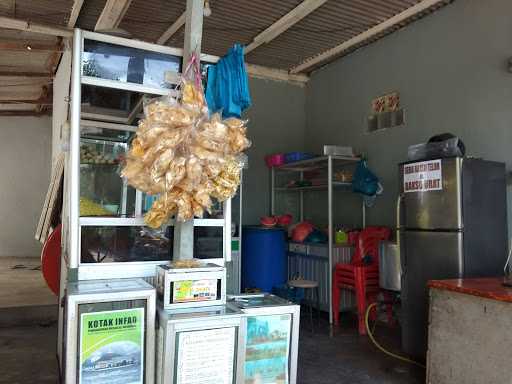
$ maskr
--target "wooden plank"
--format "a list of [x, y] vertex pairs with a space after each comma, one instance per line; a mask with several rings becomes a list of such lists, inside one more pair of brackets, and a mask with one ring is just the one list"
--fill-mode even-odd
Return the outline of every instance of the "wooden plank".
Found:
[[31, 51], [52, 52], [56, 52], [62, 50], [62, 46], [60, 44], [56, 44], [39, 42], [34, 42], [19, 40], [0, 40], [0, 50], [23, 51]]
[[27, 116], [32, 116], [37, 117], [47, 115], [49, 115], [50, 111], [46, 110], [42, 112], [32, 111], [21, 110], [15, 111], [17, 110], [14, 110], [10, 111], [0, 111], [0, 116], [2, 117]]
[[284, 70], [280, 70], [258, 65], [250, 64], [246, 64], [246, 70], [249, 76], [256, 78], [267, 79], [277, 81], [282, 81], [286, 82], [295, 83], [298, 85], [304, 85], [309, 80], [308, 76], [300, 74], [290, 74]]
[[47, 70], [54, 75], [56, 71], [61, 58], [64, 47], [62, 42], [62, 38], [59, 37], [59, 39], [58, 43], [59, 49], [52, 54], [50, 56], [47, 61], [45, 67], [46, 65]]
[[50, 205], [51, 200], [58, 176], [63, 173], [64, 165], [64, 161], [65, 157], [64, 154], [60, 154], [55, 163], [52, 170], [52, 175], [43, 206], [42, 210], [36, 230], [35, 239], [43, 243], [42, 238], [42, 232], [46, 218]]
[[74, 0], [73, 3], [70, 14], [67, 24], [68, 28], [74, 28], [75, 25], [84, 2], [84, 0]]
[[432, 7], [442, 3], [447, 3], [449, 0], [422, 0], [422, 1], [396, 15], [373, 27], [346, 41], [320, 54], [306, 60], [301, 64], [291, 69], [290, 72], [294, 74], [302, 72], [314, 66], [340, 54], [343, 52], [348, 50], [361, 43], [373, 38], [389, 29], [402, 23], [406, 20]]
[[0, 0], [0, 11], [2, 14], [6, 14], [12, 16], [14, 16], [16, 7], [15, 0]]
[[158, 39], [156, 43], [159, 44], [163, 45], [178, 31], [182, 28], [185, 23], [186, 17], [186, 12], [184, 12]]
[[201, 48], [203, 25], [203, 14], [204, 4], [203, 0], [187, 0], [185, 23], [185, 33], [183, 55], [183, 68], [186, 68], [192, 52], [194, 52], [199, 56], [201, 52]]
[[56, 169], [56, 176], [49, 202], [48, 209], [44, 222], [42, 229], [40, 241], [45, 242], [49, 234], [51, 228], [57, 224], [60, 220], [59, 219], [60, 214], [62, 211], [62, 201], [64, 178], [64, 154], [59, 155], [58, 163]]
[[33, 104], [37, 105], [41, 104], [42, 105], [52, 105], [52, 102], [53, 103], [51, 98], [45, 97], [47, 98], [29, 99], [20, 99], [18, 100], [14, 99], [4, 100], [0, 99], [0, 104]]
[[304, 0], [303, 2], [278, 20], [256, 36], [253, 40], [245, 49], [245, 53], [248, 53], [260, 46], [260, 45], [265, 44], [271, 41], [287, 30], [308, 15], [324, 4], [328, 0]]
[[[53, 75], [51, 73], [41, 72], [25, 72], [15, 71], [3, 70], [4, 66], [0, 66], [0, 77], [25, 77], [36, 78], [34, 77], [41, 78], [46, 78], [50, 79]], [[14, 70], [18, 69], [15, 67], [8, 67]]]
[[108, 30], [117, 28], [128, 9], [130, 5], [132, 0], [107, 0], [107, 1], [98, 19], [94, 31], [104, 30]]
[[[183, 62], [182, 66], [185, 70], [193, 53], [200, 58], [203, 26], [203, 22], [204, 0], [187, 0], [186, 5], [185, 30], [183, 54]], [[174, 230], [174, 239], [173, 244], [175, 257], [182, 259], [189, 259], [193, 258], [194, 244], [194, 227], [193, 220], [176, 223]]]
[[29, 21], [18, 19], [8, 17], [0, 16], [0, 25], [2, 28], [19, 30], [47, 35], [66, 37], [73, 37], [73, 31], [70, 29], [51, 26], [45, 24], [35, 23]]

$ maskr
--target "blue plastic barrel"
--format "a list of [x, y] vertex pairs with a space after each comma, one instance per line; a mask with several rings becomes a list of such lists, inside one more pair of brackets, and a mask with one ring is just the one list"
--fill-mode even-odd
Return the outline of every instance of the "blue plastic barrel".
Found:
[[263, 292], [272, 292], [272, 288], [284, 284], [287, 280], [287, 271], [285, 233], [284, 229], [276, 228], [250, 227], [244, 227], [242, 241], [242, 291], [249, 289], [258, 289]]

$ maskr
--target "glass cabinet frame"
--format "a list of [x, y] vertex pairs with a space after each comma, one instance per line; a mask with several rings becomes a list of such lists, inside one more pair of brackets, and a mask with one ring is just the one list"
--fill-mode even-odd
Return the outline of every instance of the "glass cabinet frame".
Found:
[[[184, 50], [92, 32], [74, 29], [71, 83], [70, 122], [70, 142], [69, 151], [66, 155], [65, 193], [66, 199], [63, 221], [68, 224], [68, 229], [63, 231], [63, 252], [68, 262], [68, 267], [77, 270], [77, 280], [138, 277], [153, 277], [156, 273], [156, 266], [168, 261], [146, 261], [95, 263], [81, 263], [81, 235], [83, 227], [94, 226], [114, 227], [123, 226], [144, 226], [143, 211], [143, 192], [136, 191], [134, 217], [110, 217], [106, 216], [80, 217], [80, 148], [81, 138], [80, 127], [84, 125], [91, 126], [97, 125], [104, 128], [131, 131], [135, 131], [137, 127], [129, 125], [109, 122], [86, 120], [81, 117], [81, 100], [82, 85], [108, 88], [154, 95], [162, 95], [175, 94], [175, 90], [171, 88], [162, 88], [125, 81], [121, 81], [83, 75], [84, 54], [83, 56], [84, 40], [91, 40], [144, 51], [177, 57], [180, 61]], [[193, 223], [194, 227], [223, 227], [222, 239], [223, 249], [222, 258], [214, 259], [208, 259], [208, 262], [218, 264], [223, 266], [225, 262], [231, 260], [231, 199], [223, 203], [223, 218], [217, 219], [194, 219]], [[217, 58], [207, 55], [201, 55], [202, 61], [215, 62]], [[165, 76], [167, 81], [170, 78], [179, 78], [179, 76]], [[175, 222], [171, 220], [167, 225], [174, 226]]]

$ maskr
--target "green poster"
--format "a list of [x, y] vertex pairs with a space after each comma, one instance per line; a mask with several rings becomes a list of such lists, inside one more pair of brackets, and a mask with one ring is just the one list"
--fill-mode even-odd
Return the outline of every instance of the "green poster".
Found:
[[105, 383], [112, 384], [143, 384], [144, 348], [144, 308], [122, 310], [86, 313], [81, 314], [79, 384], [88, 384]]

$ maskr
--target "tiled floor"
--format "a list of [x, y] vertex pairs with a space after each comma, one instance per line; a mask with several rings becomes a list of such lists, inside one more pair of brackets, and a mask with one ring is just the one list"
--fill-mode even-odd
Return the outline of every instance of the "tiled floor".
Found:
[[[354, 322], [345, 320], [344, 324], [332, 332], [326, 320], [321, 322], [312, 334], [310, 327], [304, 327], [301, 331], [299, 357], [298, 384], [414, 384], [424, 383], [424, 373], [422, 369], [402, 363], [381, 353], [371, 343], [367, 337], [357, 335]], [[28, 327], [20, 327], [0, 328], [0, 383], [11, 384], [24, 383], [53, 384], [57, 382], [57, 367], [55, 355], [57, 329], [55, 324], [49, 325], [35, 325]], [[375, 334], [385, 344], [396, 351], [399, 345], [399, 334], [395, 331], [378, 326]]]

